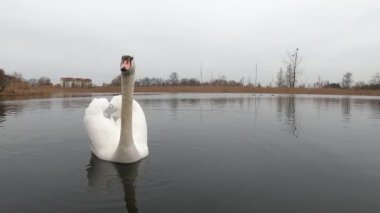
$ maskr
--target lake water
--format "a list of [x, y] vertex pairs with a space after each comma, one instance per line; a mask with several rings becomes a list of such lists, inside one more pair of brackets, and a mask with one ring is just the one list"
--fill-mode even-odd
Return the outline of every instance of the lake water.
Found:
[[111, 98], [111, 94], [91, 95], [22, 100], [0, 100], [0, 212], [166, 212], [180, 213], [193, 212], [258, 212], [263, 213], [290, 212], [380, 212], [380, 97], [312, 96], [303, 95], [289, 96], [285, 95], [233, 94], [135, 94], [136, 98], [145, 112], [148, 125], [148, 139], [150, 154], [146, 159], [134, 164], [116, 164], [102, 161], [91, 155], [89, 143], [83, 127], [84, 110], [94, 96], [104, 96]]

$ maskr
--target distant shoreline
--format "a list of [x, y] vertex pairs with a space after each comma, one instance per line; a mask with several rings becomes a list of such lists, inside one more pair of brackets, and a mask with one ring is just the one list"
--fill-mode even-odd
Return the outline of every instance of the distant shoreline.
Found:
[[[256, 93], [289, 94], [310, 94], [333, 95], [349, 95], [372, 96], [380, 96], [380, 90], [347, 89], [321, 88], [270, 88], [258, 87], [236, 86], [139, 86], [135, 88], [134, 92], [153, 92], [176, 93]], [[25, 96], [34, 96], [73, 93], [120, 93], [120, 87], [104, 87], [82, 88], [69, 88], [65, 89], [51, 86], [42, 86], [21, 90], [15, 90], [10, 94], [0, 94], [0, 97]]]

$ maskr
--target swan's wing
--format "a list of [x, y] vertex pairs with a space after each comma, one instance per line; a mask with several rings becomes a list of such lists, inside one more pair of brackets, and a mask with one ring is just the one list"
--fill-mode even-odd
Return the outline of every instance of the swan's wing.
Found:
[[133, 133], [133, 139], [135, 143], [136, 147], [142, 157], [143, 155], [144, 157], [148, 155], [147, 136], [147, 125], [145, 115], [141, 107], [138, 102], [134, 99], [132, 107], [133, 112], [132, 119], [133, 125], [132, 123]]
[[115, 109], [116, 110], [112, 113], [112, 117], [116, 118], [114, 119], [116, 120], [121, 117], [121, 113], [122, 99], [122, 95], [117, 95], [119, 96], [113, 96], [113, 97], [110, 101], [110, 103]]
[[97, 156], [103, 160], [107, 160], [111, 159], [116, 148], [120, 137], [120, 126], [117, 126], [113, 118], [108, 118], [104, 116], [104, 110], [108, 108], [109, 104], [108, 100], [104, 98], [94, 98], [86, 110], [85, 109], [84, 123], [87, 133], [90, 139], [91, 147], [92, 152]]
[[116, 95], [118, 96], [113, 96], [109, 103], [116, 107], [116, 108], [121, 109], [122, 103], [122, 95]]
[[[91, 144], [91, 151], [99, 158], [105, 160], [112, 160], [115, 151], [118, 145], [120, 137], [120, 118], [116, 119], [116, 122], [112, 117], [108, 118], [104, 115], [104, 111], [109, 107], [110, 103], [104, 98], [94, 98], [85, 112], [84, 123]], [[133, 138], [137, 149], [140, 155], [144, 157], [148, 155], [147, 137], [147, 126], [144, 112], [138, 103], [134, 100], [132, 107], [133, 112], [132, 117]], [[119, 104], [114, 101], [115, 106]]]

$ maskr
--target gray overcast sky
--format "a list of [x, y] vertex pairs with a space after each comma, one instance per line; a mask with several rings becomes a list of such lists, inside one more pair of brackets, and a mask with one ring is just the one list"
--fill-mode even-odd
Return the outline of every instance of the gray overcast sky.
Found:
[[299, 82], [311, 83], [316, 81], [319, 75], [323, 80], [340, 81], [343, 74], [348, 71], [353, 72], [355, 81], [363, 80], [367, 82], [371, 76], [380, 71], [380, 2], [376, 0], [276, 0], [247, 1], [205, 0], [180, 1], [170, 0], [122, 0], [104, 1], [96, 0], [0, 0], [0, 67], [9, 73], [16, 71], [22, 73], [26, 79], [47, 76], [57, 83], [60, 77], [89, 77], [97, 84], [108, 82], [119, 73], [120, 56], [126, 53], [134, 55], [136, 60], [136, 77], [141, 78], [146, 76], [167, 78], [171, 72], [178, 72], [181, 77], [200, 77], [200, 61], [203, 65], [203, 78], [208, 81], [211, 76], [225, 75], [228, 79], [239, 80], [242, 76], [254, 78], [255, 63], [258, 62], [258, 81], [265, 85], [276, 79], [276, 75], [287, 57], [287, 53], [299, 48], [303, 60], [301, 66], [303, 73]]

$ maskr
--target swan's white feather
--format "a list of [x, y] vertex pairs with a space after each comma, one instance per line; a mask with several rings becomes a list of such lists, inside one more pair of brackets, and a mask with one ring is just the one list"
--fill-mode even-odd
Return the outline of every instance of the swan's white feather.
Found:
[[[114, 155], [119, 143], [121, 130], [120, 126], [121, 100], [121, 95], [112, 97], [110, 102], [104, 98], [94, 98], [85, 111], [84, 124], [90, 140], [91, 146], [91, 150], [98, 158], [109, 161], [125, 163], [131, 163], [129, 162], [124, 162], [116, 157]], [[147, 126], [144, 112], [137, 101], [133, 100], [132, 111], [132, 122], [133, 140], [138, 153], [133, 153], [135, 159], [142, 159], [148, 155], [147, 136]], [[110, 107], [111, 106], [116, 109], [109, 117], [104, 115], [105, 110]]]
[[122, 99], [122, 95], [116, 95], [118, 96], [113, 96], [111, 100], [110, 99], [110, 104], [115, 107], [116, 111], [111, 115], [116, 118], [120, 118], [121, 117], [121, 113]]

